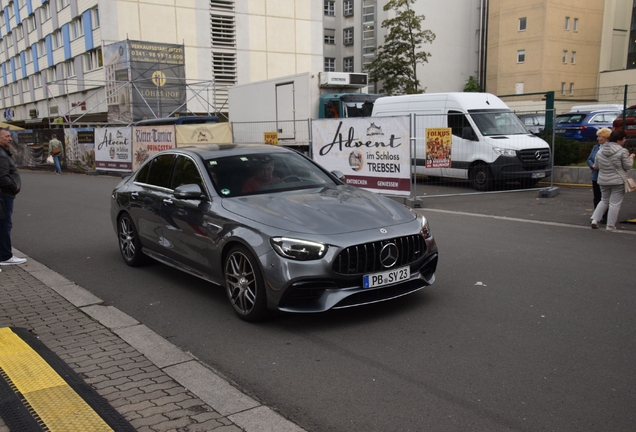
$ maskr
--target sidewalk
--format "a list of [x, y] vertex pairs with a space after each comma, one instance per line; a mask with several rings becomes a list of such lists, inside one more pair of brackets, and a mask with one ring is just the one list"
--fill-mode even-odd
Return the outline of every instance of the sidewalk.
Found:
[[[24, 327], [33, 333], [101, 395], [139, 431], [223, 431], [254, 431], [291, 432], [303, 430], [251, 397], [243, 393], [190, 354], [182, 351], [136, 320], [111, 306], [104, 306], [102, 300], [41, 264], [27, 257], [28, 261], [20, 266], [3, 266], [0, 275], [0, 327]], [[0, 417], [0, 432], [9, 432], [8, 428]], [[24, 257], [22, 253], [15, 251], [16, 256]]]

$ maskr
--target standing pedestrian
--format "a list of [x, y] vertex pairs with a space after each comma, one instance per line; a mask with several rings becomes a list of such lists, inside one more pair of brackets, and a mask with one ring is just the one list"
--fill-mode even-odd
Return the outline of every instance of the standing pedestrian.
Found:
[[55, 174], [61, 174], [61, 170], [60, 159], [63, 155], [63, 147], [61, 142], [57, 138], [57, 134], [53, 133], [49, 142], [48, 148], [49, 154], [53, 156], [55, 167]]
[[15, 165], [11, 158], [10, 145], [12, 140], [10, 132], [3, 128], [0, 132], [0, 265], [23, 264], [27, 259], [17, 257], [13, 255], [11, 241], [11, 237], [13, 204], [15, 196], [19, 193], [21, 186], [21, 182], [19, 174]]
[[592, 216], [591, 228], [598, 229], [598, 221], [609, 207], [606, 230], [611, 232], [616, 230], [616, 223], [625, 192], [624, 179], [633, 165], [635, 155], [630, 153], [623, 147], [626, 141], [626, 133], [622, 130], [615, 130], [610, 134], [609, 142], [604, 144], [601, 149], [597, 152], [594, 163], [599, 169], [598, 181], [601, 191], [601, 199]]
[[[596, 132], [598, 144], [594, 145], [588, 158], [587, 163], [591, 170], [591, 178], [593, 190], [593, 195], [594, 209], [596, 208], [601, 200], [601, 189], [597, 182], [598, 176], [598, 167], [594, 163], [597, 152], [605, 143], [609, 141], [609, 138], [612, 131], [608, 128], [602, 128]], [[602, 224], [607, 224], [607, 211], [603, 216], [600, 222]]]

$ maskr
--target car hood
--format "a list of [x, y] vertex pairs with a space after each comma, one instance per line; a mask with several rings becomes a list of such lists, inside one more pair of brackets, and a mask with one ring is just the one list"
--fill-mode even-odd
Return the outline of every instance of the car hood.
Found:
[[317, 188], [223, 199], [222, 205], [228, 211], [253, 221], [289, 232], [320, 234], [336, 234], [390, 226], [415, 220], [415, 215], [402, 205], [392, 199], [350, 186], [342, 185], [333, 187]]

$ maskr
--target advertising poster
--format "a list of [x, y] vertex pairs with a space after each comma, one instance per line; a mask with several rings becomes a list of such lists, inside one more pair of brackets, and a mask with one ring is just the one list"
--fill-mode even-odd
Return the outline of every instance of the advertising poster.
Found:
[[410, 150], [409, 117], [388, 117], [386, 118], [372, 118], [330, 119], [316, 120], [312, 121], [313, 153], [314, 160], [330, 171], [335, 170], [341, 171], [345, 176], [347, 184], [385, 194], [400, 195], [410, 195]]
[[103, 46], [103, 52], [107, 102], [108, 110], [108, 119], [109, 123], [119, 123], [128, 124], [132, 122], [131, 98], [130, 94], [131, 89], [129, 73], [128, 50], [128, 41], [123, 41], [112, 44]]
[[212, 123], [176, 125], [177, 141], [177, 147], [189, 146], [191, 145], [214, 144], [232, 143], [232, 133], [230, 123]]
[[133, 131], [132, 135], [133, 139], [132, 149], [133, 153], [133, 171], [137, 170], [141, 164], [151, 156], [158, 152], [176, 147], [176, 135], [173, 125], [164, 125], [160, 126], [143, 126], [133, 127]]
[[132, 143], [131, 136], [132, 128], [128, 127], [120, 128], [99, 128], [95, 129], [95, 170], [118, 171], [128, 172], [132, 171]]
[[93, 128], [78, 128], [76, 129], [65, 129], [65, 138], [67, 165], [81, 172], [86, 172], [95, 170], [95, 140]]
[[132, 91], [132, 105], [133, 121], [137, 121], [150, 118], [162, 118], [177, 114], [186, 115], [185, 54], [185, 50], [183, 45], [168, 44], [136, 41], [129, 41], [131, 79], [134, 84]]
[[11, 149], [13, 156], [14, 163], [19, 167], [30, 167], [47, 166], [46, 159], [48, 155], [48, 143], [53, 133], [57, 134], [57, 138], [61, 141], [64, 148], [64, 156], [61, 160], [62, 168], [67, 166], [66, 154], [67, 150], [65, 140], [65, 129], [44, 129], [30, 130], [10, 131], [13, 139]]
[[426, 155], [425, 168], [450, 168], [452, 157], [451, 153], [452, 149], [452, 128], [426, 128]]

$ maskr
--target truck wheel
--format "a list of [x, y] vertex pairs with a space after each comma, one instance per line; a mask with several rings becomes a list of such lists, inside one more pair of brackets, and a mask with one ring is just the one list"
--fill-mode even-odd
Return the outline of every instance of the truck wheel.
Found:
[[491, 189], [493, 184], [493, 177], [491, 172], [489, 168], [484, 164], [478, 164], [473, 167], [470, 172], [470, 179], [473, 186], [475, 190], [482, 191], [487, 191]]

